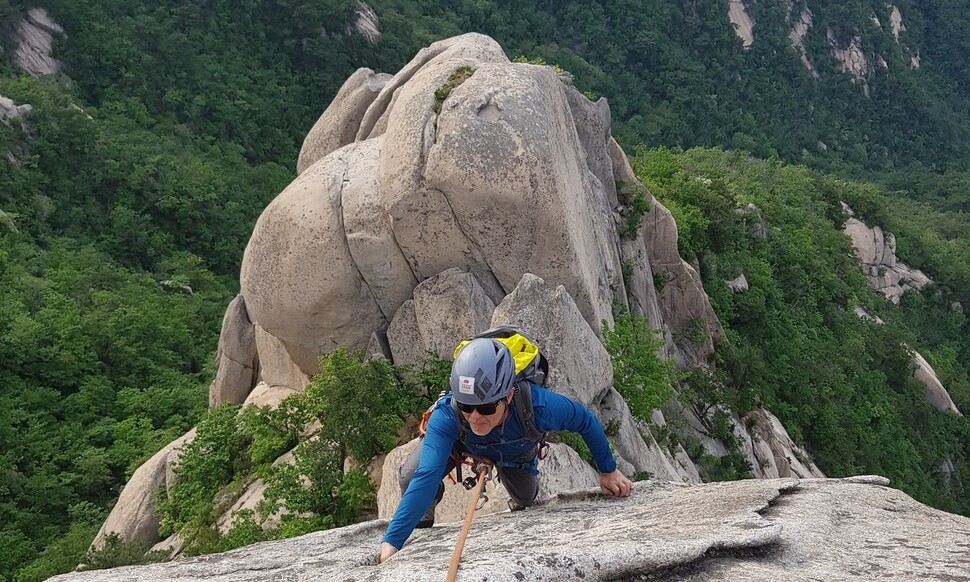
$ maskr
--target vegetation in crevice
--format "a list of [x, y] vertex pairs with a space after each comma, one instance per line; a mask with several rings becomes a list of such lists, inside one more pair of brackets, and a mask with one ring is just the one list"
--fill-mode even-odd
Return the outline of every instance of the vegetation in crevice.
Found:
[[434, 91], [434, 101], [432, 109], [436, 114], [440, 113], [442, 105], [453, 90], [469, 78], [474, 73], [474, 69], [468, 66], [463, 66], [450, 73], [445, 84]]
[[627, 310], [621, 310], [611, 329], [604, 320], [604, 344], [610, 356], [613, 372], [613, 386], [626, 401], [634, 417], [649, 422], [653, 411], [659, 408], [673, 397], [672, 385], [678, 377], [673, 362], [662, 358], [658, 353], [665, 343], [658, 330], [650, 328], [645, 318], [633, 315]]
[[635, 238], [639, 233], [640, 222], [643, 216], [650, 211], [650, 203], [647, 198], [647, 192], [641, 185], [618, 182], [616, 188], [618, 198], [624, 205], [621, 210], [621, 215], [624, 220], [618, 234], [620, 238], [630, 240]]
[[[210, 411], [198, 425], [195, 440], [182, 447], [175, 471], [175, 482], [159, 493], [160, 535], [167, 536], [177, 532], [184, 542], [182, 555], [194, 555], [222, 551], [259, 541], [283, 538], [354, 523], [375, 507], [375, 488], [363, 468], [372, 459], [398, 445], [399, 431], [407, 419], [423, 411], [431, 401], [426, 397], [446, 382], [440, 358], [433, 358], [420, 370], [396, 368], [382, 358], [362, 359], [362, 352], [352, 353], [340, 348], [320, 359], [321, 370], [303, 393], [292, 395], [273, 408], [225, 404]], [[223, 535], [215, 527], [215, 519], [227, 512], [243, 489], [259, 477], [266, 485], [264, 498], [256, 509], [233, 512], [231, 528]], [[277, 461], [286, 451], [292, 451], [291, 461]]]

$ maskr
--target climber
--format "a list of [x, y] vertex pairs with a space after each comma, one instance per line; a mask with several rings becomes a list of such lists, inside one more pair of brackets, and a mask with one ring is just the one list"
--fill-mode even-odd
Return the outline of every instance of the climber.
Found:
[[[453, 451], [491, 460], [496, 466], [499, 480], [509, 493], [511, 511], [525, 509], [536, 500], [538, 493], [537, 467], [539, 447], [534, 435], [538, 432], [567, 430], [579, 433], [590, 449], [600, 473], [599, 484], [604, 495], [625, 497], [630, 495], [633, 485], [617, 468], [602, 426], [593, 413], [577, 402], [537, 385], [515, 386], [516, 371], [513, 357], [506, 345], [496, 339], [477, 338], [460, 347], [452, 367], [449, 392], [433, 406], [420, 447], [415, 449], [400, 468], [399, 479], [403, 495], [383, 538], [378, 559], [381, 563], [399, 550], [415, 528], [432, 527], [434, 520], [434, 511], [444, 492], [442, 480], [456, 465]], [[518, 390], [530, 391], [532, 412], [528, 415], [517, 409], [523, 401], [515, 396]]]

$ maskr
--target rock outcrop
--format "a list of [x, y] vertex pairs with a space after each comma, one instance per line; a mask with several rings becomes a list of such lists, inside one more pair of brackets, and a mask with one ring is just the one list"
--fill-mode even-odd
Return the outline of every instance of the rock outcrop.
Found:
[[[891, 233], [885, 232], [878, 226], [870, 227], [855, 217], [850, 207], [843, 203], [843, 210], [848, 217], [843, 230], [850, 238], [861, 267], [867, 276], [869, 287], [881, 293], [895, 304], [899, 304], [902, 295], [909, 290], [919, 291], [932, 281], [922, 271], [912, 268], [897, 260], [895, 253], [896, 248], [895, 239]], [[930, 364], [920, 353], [913, 351], [913, 359], [915, 364], [914, 377], [926, 387], [927, 401], [939, 411], [962, 415]], [[858, 306], [855, 313], [860, 317], [878, 324], [884, 323], [878, 317], [874, 317]]]
[[885, 232], [878, 226], [870, 227], [854, 217], [852, 210], [843, 203], [843, 209], [849, 217], [844, 224], [844, 232], [851, 238], [856, 255], [869, 281], [870, 287], [882, 293], [892, 302], [898, 304], [902, 295], [908, 290], [919, 290], [932, 282], [922, 271], [912, 268], [897, 260], [895, 238], [891, 233]]
[[[240, 277], [249, 320], [285, 345], [293, 363], [307, 376], [315, 372], [316, 358], [339, 345], [365, 347], [375, 331], [384, 331], [417, 284], [454, 267], [475, 276], [488, 298], [497, 303], [512, 290], [524, 273], [533, 273], [554, 285], [563, 285], [595, 332], [612, 321], [613, 303], [630, 304], [666, 332], [670, 350], [683, 368], [706, 363], [721, 332], [695, 272], [676, 253], [676, 227], [668, 212], [650, 197], [652, 210], [641, 224], [642, 239], [632, 245], [619, 243], [615, 224], [616, 182], [636, 183], [624, 153], [609, 136], [609, 109], [604, 100], [594, 104], [562, 82], [550, 68], [510, 62], [491, 38], [470, 34], [432, 44], [392, 78], [363, 69], [352, 75], [307, 137], [299, 162], [300, 176], [263, 212], [247, 248]], [[668, 292], [656, 297], [651, 268], [666, 279]], [[634, 261], [641, 267], [624, 279], [621, 263]], [[694, 329], [706, 336], [694, 345], [682, 340]], [[451, 87], [449, 77], [461, 70], [467, 78]], [[261, 374], [273, 374], [272, 366], [260, 357]], [[637, 289], [643, 296], [627, 296], [627, 289]], [[451, 92], [442, 100], [440, 90], [447, 85]]]
[[[871, 62], [884, 69], [888, 69], [889, 65], [880, 53], [873, 51], [866, 52], [863, 48], [862, 35], [858, 34], [842, 43], [837, 39], [834, 31], [829, 27], [826, 31], [826, 39], [831, 51], [831, 55], [837, 62], [840, 70], [849, 76], [852, 82], [862, 86], [864, 94], [868, 97], [870, 92], [868, 81], [874, 71]], [[806, 6], [802, 6], [797, 14], [794, 12], [795, 4], [792, 0], [784, 0], [785, 19], [790, 28], [788, 34], [791, 46], [798, 52], [803, 65], [814, 80], [819, 78], [819, 74], [806, 49], [806, 38], [813, 25], [814, 13]], [[754, 28], [756, 24], [749, 15], [743, 0], [728, 0], [728, 18], [742, 42], [745, 49], [749, 49], [755, 42]], [[918, 69], [920, 65], [919, 53], [912, 54], [911, 50], [900, 41], [900, 33], [906, 30], [899, 7], [888, 3], [890, 31], [894, 40], [909, 57], [912, 69]], [[876, 28], [883, 29], [882, 25], [874, 13], [869, 17]]]
[[357, 19], [353, 27], [353, 31], [358, 33], [365, 37], [372, 44], [377, 44], [381, 36], [379, 28], [379, 21], [374, 11], [367, 5], [364, 2], [358, 1], [356, 12]]
[[[645, 580], [670, 581], [745, 580], [756, 582], [827, 580], [866, 581], [875, 579], [952, 581], [965, 579], [970, 567], [970, 519], [932, 509], [891, 488], [881, 477], [859, 477], [844, 479], [772, 479], [698, 485], [655, 482], [638, 482], [631, 497], [622, 500], [591, 493], [564, 495], [522, 512], [478, 516], [471, 527], [458, 575], [461, 580], [519, 581], [524, 580]], [[442, 580], [461, 524], [447, 525], [417, 531], [409, 544], [382, 566], [376, 564], [377, 547], [387, 521], [380, 520], [276, 542], [265, 542], [225, 553], [175, 562], [57, 576], [51, 582], [118, 582], [134, 580], [193, 582], [257, 582], [283, 580]]]
[[[958, 409], [933, 368], [927, 360], [918, 352], [913, 349], [912, 356], [915, 367], [913, 376], [925, 386], [927, 400], [933, 407], [942, 412], [949, 412], [962, 417], [962, 413]], [[854, 311], [858, 317], [878, 325], [884, 324], [883, 320], [877, 316], [870, 315], [862, 306], [857, 306]]]
[[[663, 354], [683, 369], [710, 367], [715, 345], [724, 335], [695, 269], [679, 256], [675, 220], [638, 181], [624, 152], [610, 135], [610, 111], [606, 100], [589, 101], [550, 67], [510, 62], [495, 41], [477, 33], [432, 43], [392, 77], [363, 68], [352, 75], [306, 138], [298, 163], [299, 176], [267, 206], [257, 222], [242, 261], [240, 295], [228, 307], [219, 340], [217, 374], [210, 388], [210, 404], [248, 402], [272, 406], [286, 394], [303, 390], [318, 367], [318, 358], [339, 346], [387, 356], [397, 365], [422, 366], [429, 352], [448, 359], [457, 342], [494, 325], [513, 324], [523, 328], [543, 349], [551, 363], [549, 387], [586, 405], [611, 427], [619, 465], [629, 473], [644, 472], [661, 479], [695, 482], [701, 477], [682, 445], [672, 438], [664, 414], [656, 410], [650, 422], [635, 418], [613, 386], [610, 357], [599, 338], [619, 305], [644, 318], [664, 335]], [[793, 456], [782, 445], [757, 448], [756, 442], [791, 442], [772, 422], [758, 426], [775, 436], [752, 434], [734, 417], [743, 454], [760, 475], [822, 475], [815, 469], [786, 471], [777, 460]], [[544, 496], [590, 483], [567, 478], [578, 471], [566, 451], [545, 465]], [[618, 233], [637, 194], [650, 205], [633, 236], [621, 238]], [[391, 453], [384, 462], [381, 499], [392, 500], [401, 454]], [[724, 455], [729, 449], [705, 433], [705, 418], [692, 425], [709, 454]], [[258, 481], [242, 493], [248, 504], [259, 502]], [[127, 510], [119, 503], [108, 520], [112, 523]], [[123, 499], [144, 496], [126, 487]], [[177, 540], [166, 540], [165, 548], [177, 548]]]
[[753, 28], [754, 24], [746, 9], [742, 0], [729, 0], [729, 19], [733, 25], [737, 34], [742, 40], [745, 49], [750, 48], [754, 41]]
[[916, 365], [913, 376], [918, 380], [926, 387], [926, 391], [927, 401], [936, 409], [942, 412], [948, 412], [962, 417], [962, 414], [959, 410], [937, 375], [934, 369], [920, 353], [914, 351], [912, 355]]
[[38, 76], [58, 73], [62, 67], [61, 63], [51, 56], [53, 44], [55, 37], [64, 34], [63, 29], [49, 17], [48, 13], [42, 8], [31, 8], [23, 19], [17, 23], [14, 34], [15, 49], [13, 59], [15, 65], [31, 75]]
[[13, 119], [19, 118], [33, 110], [31, 104], [24, 104], [18, 105], [11, 99], [0, 95], [0, 122], [6, 123]]
[[179, 448], [195, 438], [195, 428], [186, 434], [167, 445], [143, 464], [135, 471], [122, 492], [118, 501], [91, 544], [91, 548], [101, 548], [109, 534], [116, 534], [125, 541], [137, 544], [154, 544], [158, 539], [159, 518], [156, 504], [156, 497], [160, 488], [169, 488], [174, 479], [173, 467], [177, 462]]

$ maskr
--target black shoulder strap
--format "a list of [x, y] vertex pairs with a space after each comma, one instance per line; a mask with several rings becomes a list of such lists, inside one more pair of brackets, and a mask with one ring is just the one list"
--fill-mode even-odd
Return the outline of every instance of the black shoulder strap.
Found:
[[524, 436], [529, 439], [538, 442], [544, 439], [545, 434], [539, 431], [535, 423], [534, 411], [532, 403], [531, 386], [530, 381], [522, 380], [517, 383], [517, 389], [513, 397], [519, 422], [524, 432]]
[[451, 406], [457, 422], [459, 430], [459, 434], [458, 441], [463, 441], [467, 433], [466, 430], [465, 424], [463, 421], [463, 417], [457, 405], [458, 404], [453, 395], [451, 401]]

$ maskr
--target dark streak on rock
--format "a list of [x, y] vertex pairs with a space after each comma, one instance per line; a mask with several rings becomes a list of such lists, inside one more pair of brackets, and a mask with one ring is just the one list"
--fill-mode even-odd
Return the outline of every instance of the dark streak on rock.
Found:
[[617, 582], [645, 582], [662, 580], [663, 581], [693, 580], [710, 568], [713, 562], [720, 560], [741, 560], [770, 561], [780, 548], [780, 544], [768, 544], [763, 546], [725, 549], [710, 549], [697, 559], [687, 563], [642, 573], [631, 573], [630, 575], [614, 579]]

